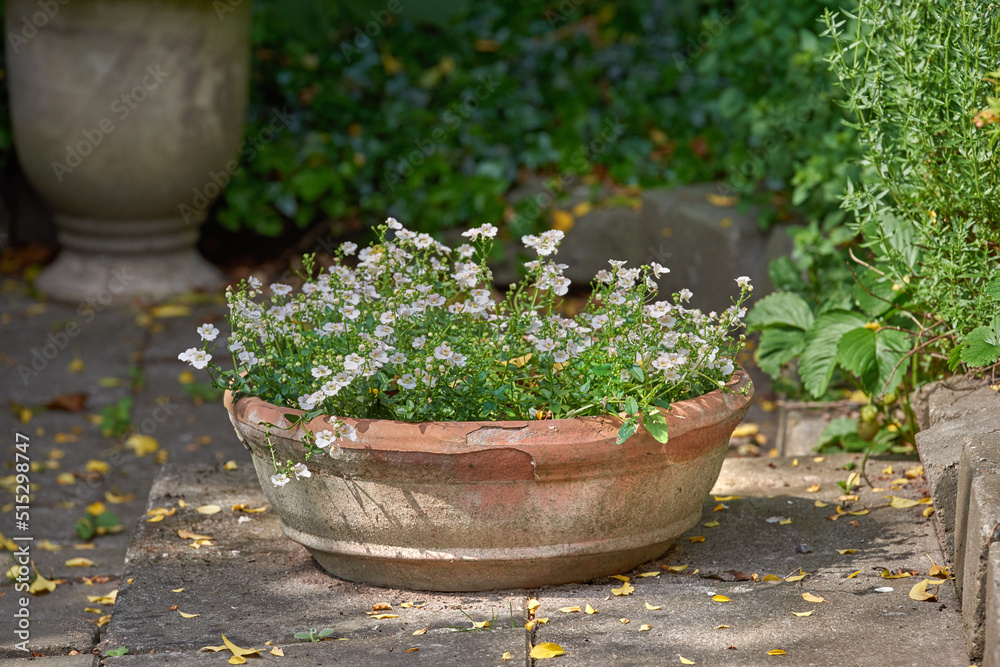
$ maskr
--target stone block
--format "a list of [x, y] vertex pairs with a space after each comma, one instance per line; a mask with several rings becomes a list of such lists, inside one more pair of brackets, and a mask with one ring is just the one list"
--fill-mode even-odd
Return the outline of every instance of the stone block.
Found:
[[966, 629], [969, 654], [972, 660], [978, 660], [983, 654], [985, 639], [986, 602], [985, 598], [989, 553], [1000, 548], [1000, 478], [995, 471], [990, 475], [987, 469], [980, 469], [980, 475], [973, 472], [969, 486], [967, 524], [965, 534], [962, 563], [962, 572], [960, 576], [963, 620]]
[[985, 594], [986, 601], [985, 638], [982, 667], [1000, 667], [1000, 549], [992, 548], [989, 554], [988, 569]]
[[[73, 649], [88, 656], [99, 640], [99, 628], [95, 623], [80, 619], [33, 619], [30, 624], [28, 646], [31, 652], [47, 656], [67, 656]], [[0, 658], [23, 658], [26, 654], [15, 647], [19, 639], [10, 632], [6, 632], [0, 647]]]
[[[973, 525], [971, 536], [969, 518], [973, 482], [978, 478], [997, 475], [1000, 470], [1000, 435], [995, 434], [969, 435], [965, 441], [959, 466], [957, 481], [956, 506], [954, 541], [954, 571], [956, 584], [959, 594], [963, 593], [967, 553], [970, 548], [975, 551], [986, 548], [975, 536], [976, 527]], [[977, 561], [986, 555], [976, 553], [971, 556], [972, 560]]]

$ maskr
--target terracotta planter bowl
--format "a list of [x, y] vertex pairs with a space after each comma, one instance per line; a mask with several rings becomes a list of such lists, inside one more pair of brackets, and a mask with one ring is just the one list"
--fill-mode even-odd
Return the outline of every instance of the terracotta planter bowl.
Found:
[[[300, 414], [248, 396], [234, 403], [229, 392], [224, 401], [239, 438], [250, 451], [264, 492], [280, 516], [284, 534], [305, 546], [324, 569], [339, 578], [378, 585], [436, 591], [471, 591], [534, 587], [584, 581], [629, 570], [664, 553], [679, 536], [699, 522], [703, 502], [718, 477], [732, 431], [745, 416], [753, 393], [749, 376], [739, 368], [726, 389], [675, 404], [668, 417], [670, 441], [663, 445], [643, 431], [619, 446], [615, 441], [620, 422], [611, 416], [523, 422], [440, 422], [413, 424], [393, 421], [344, 419], [357, 429], [358, 440], [343, 447], [335, 457], [323, 455], [309, 461], [312, 477], [276, 487], [269, 482], [273, 469], [263, 421], [286, 427], [285, 414]], [[302, 426], [289, 430], [270, 429], [277, 459], [303, 461]], [[317, 418], [304, 427], [316, 432], [328, 427], [325, 418]]]

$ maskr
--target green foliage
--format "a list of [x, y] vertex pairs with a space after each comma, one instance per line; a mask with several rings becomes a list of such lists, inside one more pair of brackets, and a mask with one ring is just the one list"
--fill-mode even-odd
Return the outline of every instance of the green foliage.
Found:
[[100, 428], [102, 436], [118, 438], [123, 435], [132, 428], [131, 412], [133, 404], [133, 399], [130, 395], [120, 399], [116, 403], [108, 405], [102, 408], [100, 415]]
[[294, 633], [294, 638], [308, 640], [312, 642], [320, 642], [334, 634], [335, 630], [328, 628], [317, 631], [317, 628], [312, 628], [308, 631]]
[[[750, 329], [763, 331], [757, 353], [761, 367], [775, 377], [794, 359], [805, 390], [814, 397], [824, 396], [831, 384], [846, 379], [868, 395], [879, 416], [858, 422], [852, 435], [847, 422], [832, 423], [824, 439], [851, 450], [885, 448], [895, 439], [912, 436], [916, 424], [906, 398], [914, 387], [941, 375], [947, 358], [953, 367], [990, 365], [1000, 360], [1000, 277], [995, 275], [1000, 253], [999, 201], [996, 180], [999, 111], [995, 94], [1000, 73], [992, 72], [1000, 55], [1000, 30], [996, 6], [977, 2], [940, 3], [927, 0], [901, 5], [891, 0], [862, 0], [856, 13], [825, 14], [831, 48], [827, 59], [845, 94], [844, 104], [864, 151], [861, 178], [847, 180], [843, 206], [852, 216], [844, 227], [813, 223], [797, 232], [797, 255], [774, 263], [770, 274], [781, 292], [762, 300], [746, 318]], [[810, 261], [840, 258], [848, 248], [851, 263], [832, 272], [817, 271]], [[832, 275], [831, 289], [815, 289], [814, 279]], [[808, 327], [807, 307], [814, 319]]]
[[120, 648], [111, 649], [106, 652], [106, 656], [111, 657], [119, 657], [128, 654], [128, 649], [125, 647], [118, 647]]
[[96, 515], [90, 510], [82, 517], [78, 519], [74, 527], [76, 534], [81, 540], [88, 541], [97, 536], [120, 532], [123, 528], [119, 517], [112, 511], [106, 509], [102, 506]]
[[736, 3], [734, 9], [715, 1], [660, 4], [587, 0], [558, 6], [539, 0], [520, 3], [484, 2], [428, 25], [423, 12], [407, 4], [369, 39], [362, 33], [372, 19], [367, 10], [351, 6], [263, 0], [255, 4], [254, 43], [256, 53], [250, 128], [242, 153], [244, 167], [226, 190], [217, 218], [224, 226], [273, 236], [290, 229], [333, 220], [335, 232], [379, 222], [392, 215], [426, 232], [504, 220], [515, 237], [542, 227], [547, 210], [524, 203], [511, 209], [503, 197], [532, 172], [547, 178], [554, 196], [569, 187], [603, 181], [641, 187], [720, 179], [731, 191], [763, 201], [780, 192], [780, 199], [835, 225], [842, 216], [834, 200], [850, 167], [844, 157], [854, 152], [853, 129], [841, 126], [818, 32], [820, 11], [839, 3], [774, 0]]

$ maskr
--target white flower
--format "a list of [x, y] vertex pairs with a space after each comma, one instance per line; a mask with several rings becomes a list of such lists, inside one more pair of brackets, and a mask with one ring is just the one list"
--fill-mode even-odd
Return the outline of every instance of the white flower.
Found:
[[685, 288], [686, 289], [681, 289], [678, 295], [680, 300], [683, 301], [688, 302], [693, 295], [691, 291]]
[[232, 337], [230, 337], [227, 342], [229, 351], [237, 353], [245, 349], [244, 343]]
[[213, 341], [219, 335], [219, 329], [209, 323], [205, 323], [196, 329], [203, 341]]
[[468, 230], [462, 233], [463, 237], [469, 238], [474, 241], [479, 239], [481, 237], [490, 238], [490, 239], [495, 237], [498, 231], [496, 227], [488, 223], [476, 228]]
[[553, 353], [553, 358], [555, 362], [562, 364], [569, 360], [570, 355], [567, 351], [563, 350], [558, 350]]
[[464, 259], [472, 258], [475, 252], [475, 248], [468, 244], [461, 244], [457, 249], [459, 256]]
[[297, 399], [300, 409], [307, 411], [311, 410], [316, 407], [320, 397], [315, 393], [299, 396]]
[[192, 348], [193, 349], [184, 354], [189, 354], [187, 361], [196, 369], [204, 369], [213, 356], [205, 351]]
[[328, 429], [315, 433], [315, 441], [317, 446], [324, 449], [334, 446], [336, 438], [333, 432]]
[[358, 247], [356, 243], [350, 242], [345, 242], [340, 245], [343, 254], [346, 256], [354, 255]]
[[325, 365], [317, 365], [311, 369], [311, 374], [314, 378], [318, 379], [332, 374], [332, 370]]
[[466, 358], [463, 354], [455, 352], [449, 360], [452, 365], [458, 367], [464, 367], [466, 364]]
[[412, 347], [416, 349], [421, 349], [424, 347], [426, 340], [425, 336], [421, 335], [416, 337], [412, 342]]
[[293, 466], [293, 472], [297, 480], [306, 477], [311, 477], [311, 473], [307, 467], [304, 463], [298, 463]]
[[742, 276], [734, 280], [741, 288], [746, 287], [752, 287], [750, 284], [750, 278], [747, 276]]
[[339, 392], [341, 390], [342, 386], [333, 380], [331, 380], [321, 385], [320, 390], [323, 394], [325, 396], [329, 397], [336, 396]]
[[384, 338], [390, 336], [394, 333], [393, 327], [386, 325], [380, 325], [376, 326], [374, 331], [374, 335], [379, 338]]
[[188, 349], [184, 352], [178, 354], [178, 360], [186, 362], [190, 362], [194, 355], [199, 352], [199, 349], [193, 347]]
[[670, 270], [656, 262], [652, 262], [650, 265], [653, 271], [655, 278], [659, 279], [661, 276], [670, 272]]
[[347, 387], [353, 380], [355, 377], [345, 371], [343, 371], [333, 376], [332, 381], [336, 383], [342, 387]]
[[397, 379], [397, 383], [401, 388], [406, 389], [414, 389], [416, 386], [416, 381], [415, 377], [411, 374], [404, 374]]
[[355, 428], [339, 420], [335, 420], [333, 424], [334, 428], [334, 433], [338, 439], [347, 439], [353, 441], [357, 441], [357, 434]]
[[245, 351], [241, 351], [238, 356], [240, 363], [248, 368], [249, 368], [259, 363], [259, 360], [253, 352]]
[[329, 322], [324, 324], [321, 330], [324, 335], [328, 335], [332, 333], [344, 333], [346, 330], [346, 325], [341, 322]]
[[260, 280], [253, 276], [248, 277], [248, 282], [251, 287], [256, 290], [261, 288], [262, 284]]
[[723, 362], [720, 370], [724, 377], [728, 378], [734, 373], [735, 367], [731, 360], [726, 359], [719, 362]]
[[396, 352], [388, 356], [388, 362], [397, 365], [402, 365], [407, 361], [407, 357], [403, 354], [398, 352]]
[[543, 352], [549, 352], [555, 349], [556, 346], [554, 341], [550, 338], [545, 338], [536, 342], [535, 346], [538, 351]]
[[602, 313], [594, 317], [591, 321], [591, 325], [595, 331], [596, 330], [601, 328], [608, 323], [610, 318], [605, 314]]
[[403, 226], [393, 217], [389, 217], [386, 221], [387, 226], [391, 229], [396, 230], [402, 230]]
[[447, 360], [451, 358], [454, 354], [452, 349], [446, 341], [440, 345], [434, 348], [434, 356], [438, 359], [443, 360]]
[[344, 366], [345, 370], [352, 371], [356, 370], [360, 368], [364, 360], [361, 356], [355, 353], [351, 353], [344, 358]]
[[358, 318], [361, 314], [359, 310], [350, 304], [346, 304], [345, 306], [341, 307], [340, 311], [343, 315], [349, 319], [354, 320]]
[[279, 283], [273, 283], [269, 286], [275, 296], [283, 296], [289, 294], [292, 290], [291, 286]]
[[270, 481], [271, 481], [273, 485], [280, 488], [287, 484], [290, 480], [286, 473], [278, 473], [270, 477]]

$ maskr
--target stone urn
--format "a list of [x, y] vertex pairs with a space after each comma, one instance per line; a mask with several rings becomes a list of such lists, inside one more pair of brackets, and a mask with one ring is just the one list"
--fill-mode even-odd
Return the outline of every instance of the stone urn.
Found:
[[612, 416], [521, 422], [445, 422], [423, 423], [343, 419], [357, 430], [357, 439], [331, 456], [324, 454], [309, 461], [311, 476], [277, 487], [272, 484], [273, 458], [303, 461], [302, 429], [318, 432], [330, 426], [325, 416], [289, 429], [288, 417], [302, 412], [269, 404], [258, 398], [226, 396], [225, 403], [238, 436], [250, 452], [262, 487], [280, 517], [284, 534], [305, 546], [327, 572], [344, 579], [384, 586], [439, 591], [472, 591], [556, 585], [624, 572], [663, 555], [678, 537], [699, 523], [703, 502], [719, 475], [732, 432], [746, 414], [753, 392], [749, 376], [740, 368], [725, 388], [674, 404], [667, 415], [670, 437], [663, 445], [643, 430], [619, 445], [615, 443], [620, 421]]
[[84, 301], [109, 290], [122, 297], [164, 298], [191, 289], [214, 288], [222, 277], [194, 248], [209, 205], [239, 167], [236, 153], [242, 139], [250, 73], [250, 1], [235, 0], [46, 0], [8, 0], [6, 54], [14, 143], [26, 178], [53, 212], [63, 252], [37, 279], [37, 288], [54, 299]]

